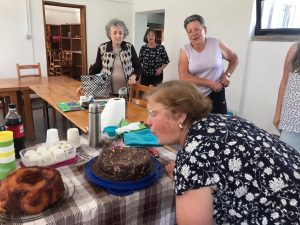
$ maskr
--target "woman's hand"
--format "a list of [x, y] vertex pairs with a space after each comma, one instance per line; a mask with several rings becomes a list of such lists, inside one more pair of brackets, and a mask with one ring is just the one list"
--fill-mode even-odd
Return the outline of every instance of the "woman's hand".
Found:
[[274, 126], [278, 129], [280, 120], [280, 115], [275, 114], [273, 121]]
[[156, 76], [158, 76], [162, 74], [163, 69], [164, 68], [160, 67], [156, 70]]
[[230, 80], [227, 74], [225, 73], [221, 76], [220, 80], [220, 84], [221, 83], [223, 87], [228, 87], [230, 83]]
[[169, 161], [169, 164], [165, 166], [165, 169], [169, 177], [173, 180], [174, 180], [173, 172], [175, 164], [175, 162], [176, 161], [173, 160]]
[[136, 77], [138, 77], [134, 74], [133, 74], [129, 77], [128, 82], [129, 86], [131, 84], [136, 84]]
[[223, 89], [223, 85], [221, 83], [213, 81], [210, 81], [210, 83], [209, 88], [210, 88], [215, 92], [219, 92]]
[[76, 92], [80, 95], [84, 95], [83, 91], [82, 86], [81, 86], [77, 88]]

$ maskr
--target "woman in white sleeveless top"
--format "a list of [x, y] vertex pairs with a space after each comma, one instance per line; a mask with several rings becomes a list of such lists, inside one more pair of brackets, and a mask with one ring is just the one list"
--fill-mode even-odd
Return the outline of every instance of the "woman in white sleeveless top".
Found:
[[300, 152], [300, 43], [294, 43], [290, 48], [286, 56], [284, 67], [283, 76], [281, 81], [279, 90], [278, 95], [277, 104], [274, 118], [273, 122], [277, 129], [281, 130], [280, 139], [288, 144]]
[[[190, 42], [182, 47], [180, 50], [179, 63], [179, 79], [194, 83], [198, 88], [198, 90], [211, 99], [213, 103], [212, 113], [218, 113], [227, 114], [227, 109], [225, 95], [225, 87], [228, 87], [230, 83], [230, 77], [235, 70], [238, 64], [238, 55], [229, 48], [221, 41], [215, 38], [207, 38], [206, 36], [207, 30], [204, 19], [202, 16], [194, 14], [186, 18], [184, 22], [184, 27], [188, 35]], [[223, 58], [229, 62], [227, 69], [224, 72], [223, 62]]]

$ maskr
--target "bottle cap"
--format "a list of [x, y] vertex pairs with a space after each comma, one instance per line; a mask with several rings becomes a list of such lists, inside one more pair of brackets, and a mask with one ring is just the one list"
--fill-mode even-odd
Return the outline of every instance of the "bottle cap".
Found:
[[8, 103], [8, 108], [11, 109], [15, 109], [16, 108], [16, 104], [14, 103], [10, 103], [9, 105]]
[[99, 113], [100, 111], [100, 107], [98, 103], [90, 103], [89, 106], [89, 113]]

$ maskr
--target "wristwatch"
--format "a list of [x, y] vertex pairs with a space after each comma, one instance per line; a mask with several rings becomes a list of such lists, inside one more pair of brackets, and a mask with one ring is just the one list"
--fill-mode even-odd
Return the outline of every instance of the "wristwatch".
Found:
[[226, 74], [228, 77], [229, 79], [231, 77], [231, 73], [230, 72], [226, 72]]

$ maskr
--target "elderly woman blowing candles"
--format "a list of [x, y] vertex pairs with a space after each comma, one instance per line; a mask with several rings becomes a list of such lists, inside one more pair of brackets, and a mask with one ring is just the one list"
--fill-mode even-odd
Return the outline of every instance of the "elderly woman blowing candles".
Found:
[[299, 224], [300, 218], [300, 153], [295, 150], [271, 134], [257, 127], [250, 122], [238, 117], [219, 114], [210, 114], [211, 104], [209, 99], [199, 92], [195, 86], [188, 82], [176, 80], [163, 83], [152, 89], [147, 97], [148, 101], [147, 108], [149, 113], [148, 122], [152, 132], [156, 135], [160, 144], [167, 145], [178, 144], [183, 147], [177, 154], [173, 171], [172, 165], [166, 168], [170, 176], [174, 175], [176, 199], [176, 215], [178, 224], [202, 224], [206, 225], [213, 224], [213, 217], [218, 224]]

